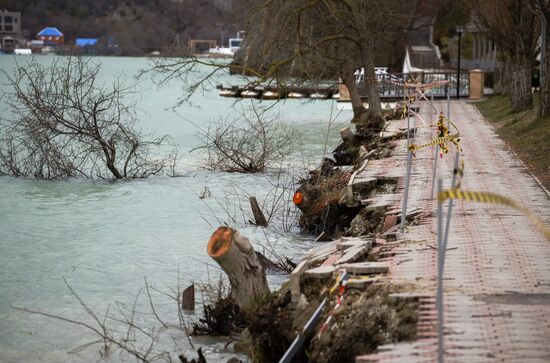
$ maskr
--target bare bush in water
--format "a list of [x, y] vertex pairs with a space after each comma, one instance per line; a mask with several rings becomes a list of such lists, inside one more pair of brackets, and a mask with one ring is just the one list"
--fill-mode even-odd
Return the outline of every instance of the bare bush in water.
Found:
[[279, 165], [290, 153], [294, 147], [296, 139], [296, 135], [294, 130], [279, 120], [278, 115], [270, 115], [253, 107], [251, 109], [242, 111], [240, 118], [222, 118], [212, 123], [212, 125], [199, 133], [201, 145], [193, 150], [203, 150], [206, 169], [231, 172], [252, 173], [263, 172], [271, 165]]
[[[162, 320], [157, 313], [151, 291], [156, 291], [178, 302], [181, 291], [179, 285], [174, 295], [162, 292], [154, 288], [145, 280], [145, 289], [140, 289], [131, 307], [117, 303], [114, 310], [110, 303], [104, 315], [93, 311], [64, 278], [65, 284], [71, 295], [78, 302], [84, 313], [80, 319], [74, 319], [63, 316], [21, 307], [11, 306], [16, 310], [65, 322], [83, 328], [94, 335], [94, 339], [75, 348], [68, 353], [77, 354], [83, 350], [94, 346], [99, 347], [99, 354], [101, 359], [106, 359], [117, 351], [124, 353], [135, 358], [139, 362], [175, 362], [173, 355], [185, 349], [176, 343], [181, 339], [181, 332], [185, 335], [191, 349], [195, 349], [190, 336], [186, 321], [180, 319], [179, 325], [170, 324]], [[159, 342], [163, 336], [169, 338], [175, 345], [173, 349], [169, 351], [159, 346]], [[142, 312], [143, 302], [139, 302], [145, 290], [150, 311]], [[144, 322], [144, 316], [150, 316], [154, 315], [158, 323], [152, 326]], [[183, 316], [179, 302], [178, 304], [178, 315]]]
[[52, 66], [45, 66], [33, 61], [16, 69], [13, 76], [2, 70], [6, 88], [12, 90], [4, 95], [11, 119], [4, 120], [0, 133], [0, 174], [41, 179], [94, 178], [143, 178], [153, 175], [173, 173], [177, 154], [176, 149], [169, 144], [166, 136], [150, 139], [135, 128], [136, 116], [136, 104], [128, 101], [132, 91], [116, 82], [110, 87], [104, 87], [98, 83], [99, 66], [79, 57], [73, 56], [54, 60]]

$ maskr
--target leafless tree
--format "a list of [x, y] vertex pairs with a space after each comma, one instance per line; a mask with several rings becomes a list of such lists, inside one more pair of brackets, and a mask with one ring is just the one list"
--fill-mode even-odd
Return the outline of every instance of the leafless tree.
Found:
[[34, 60], [17, 68], [13, 74], [2, 71], [5, 81], [4, 88], [10, 90], [3, 96], [10, 116], [3, 120], [0, 132], [0, 174], [41, 179], [92, 178], [143, 178], [153, 175], [169, 173], [173, 174], [178, 151], [170, 144], [167, 136], [150, 139], [135, 128], [136, 117], [136, 104], [128, 101], [132, 90], [116, 82], [109, 88], [100, 85], [98, 80], [99, 66], [83, 58], [72, 56], [53, 60], [52, 66], [44, 66]]
[[550, 116], [550, 78], [548, 74], [550, 71], [550, 3], [546, 0], [523, 0], [537, 16], [545, 20], [546, 24], [545, 33], [545, 43], [540, 46], [544, 48], [545, 57], [540, 66], [541, 77], [540, 94], [540, 100], [538, 112], [538, 117], [546, 117]]
[[291, 1], [277, 0], [244, 0], [249, 11], [245, 15], [247, 35], [235, 62], [227, 64], [197, 58], [177, 59], [154, 58], [152, 69], [161, 73], [163, 81], [175, 78], [191, 80], [184, 75], [193, 74], [201, 66], [209, 66], [212, 70], [199, 80], [187, 84], [187, 91], [191, 93], [204, 86], [215, 73], [222, 69], [230, 68], [233, 72], [250, 77], [246, 80], [250, 86], [261, 84], [268, 85], [275, 84], [282, 91], [297, 85], [307, 85], [315, 87], [332, 86], [340, 77], [350, 92], [355, 120], [361, 120], [361, 116], [367, 114], [355, 82], [354, 71], [363, 66], [366, 70], [366, 84], [369, 106], [368, 118], [378, 124], [381, 118], [381, 109], [374, 67], [376, 55], [395, 43], [393, 39], [403, 37], [403, 31], [409, 24], [412, 15], [410, 9], [397, 0], [295, 0]]
[[513, 110], [518, 111], [528, 109], [532, 104], [531, 81], [532, 68], [537, 47], [537, 42], [540, 31], [539, 23], [533, 13], [524, 2], [515, 0], [466, 0], [472, 9], [474, 18], [482, 29], [486, 29], [490, 37], [502, 51], [506, 59], [506, 68], [511, 77], [507, 93], [509, 94]]
[[230, 172], [255, 173], [265, 171], [268, 166], [279, 165], [293, 149], [296, 138], [295, 132], [288, 126], [279, 120], [278, 115], [268, 115], [265, 111], [259, 110], [254, 106], [247, 110], [243, 110], [239, 118], [222, 118], [215, 122], [205, 130], [199, 131], [199, 137], [202, 144], [193, 150], [200, 150], [204, 151], [206, 167], [211, 170], [218, 170]]

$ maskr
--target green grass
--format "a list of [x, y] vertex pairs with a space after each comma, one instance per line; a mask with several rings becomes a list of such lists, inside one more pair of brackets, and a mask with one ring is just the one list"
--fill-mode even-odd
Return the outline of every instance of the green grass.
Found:
[[538, 99], [538, 93], [534, 95], [534, 101], [533, 108], [527, 111], [515, 112], [512, 109], [508, 97], [504, 96], [494, 96], [475, 104], [481, 113], [495, 128], [499, 136], [506, 141], [522, 160], [547, 188], [550, 189], [550, 117], [541, 119], [537, 118]]

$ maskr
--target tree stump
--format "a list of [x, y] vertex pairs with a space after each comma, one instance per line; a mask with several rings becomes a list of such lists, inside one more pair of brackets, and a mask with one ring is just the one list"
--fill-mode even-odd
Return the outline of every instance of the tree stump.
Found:
[[251, 207], [255, 220], [255, 224], [258, 226], [267, 227], [268, 223], [261, 209], [258, 204], [256, 197], [252, 196], [249, 199]]
[[194, 311], [195, 307], [195, 293], [194, 284], [191, 284], [190, 286], [185, 289], [182, 293], [181, 304], [182, 310], [189, 311]]
[[264, 295], [269, 293], [265, 272], [251, 244], [248, 239], [237, 231], [229, 227], [219, 227], [213, 234], [208, 242], [207, 251], [210, 257], [214, 259], [228, 276], [231, 287], [231, 294], [238, 306], [242, 309], [246, 309], [252, 306], [252, 304]]

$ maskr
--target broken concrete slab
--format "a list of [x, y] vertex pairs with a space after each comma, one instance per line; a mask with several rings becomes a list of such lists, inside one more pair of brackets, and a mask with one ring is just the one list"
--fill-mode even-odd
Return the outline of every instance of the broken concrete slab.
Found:
[[355, 261], [357, 260], [366, 254], [368, 250], [366, 246], [356, 246], [358, 247], [353, 247], [348, 249], [344, 255], [335, 263], [337, 264], [350, 263]]
[[323, 279], [332, 277], [332, 275], [336, 270], [335, 266], [330, 265], [326, 265], [324, 266], [319, 266], [319, 267], [307, 270], [304, 273], [304, 277], [306, 278]]
[[389, 264], [384, 262], [360, 262], [356, 263], [347, 263], [336, 266], [339, 268], [345, 268], [348, 273], [353, 274], [366, 274], [389, 273]]
[[300, 286], [301, 277], [304, 272], [309, 266], [308, 260], [302, 260], [293, 270], [290, 275], [290, 280], [291, 302], [298, 302], [301, 293]]
[[380, 194], [373, 198], [361, 200], [361, 204], [365, 207], [366, 210], [381, 210], [389, 208], [396, 204], [400, 197], [399, 195], [395, 194]]
[[313, 248], [309, 250], [305, 257], [308, 258], [314, 258], [320, 255], [323, 255], [327, 253], [332, 253], [336, 251], [337, 241], [331, 241], [333, 242], [324, 243], [322, 244], [318, 247]]
[[351, 240], [341, 240], [337, 245], [338, 250], [346, 250], [350, 248], [356, 247], [367, 246], [368, 241], [363, 240], [359, 239], [353, 239]]
[[341, 252], [338, 252], [330, 256], [323, 262], [321, 266], [329, 265], [333, 265], [341, 258], [342, 254]]
[[347, 281], [346, 286], [349, 288], [363, 289], [367, 286], [376, 282], [380, 281], [380, 278], [376, 277], [372, 278], [362, 277], [364, 278], [357, 278], [355, 279], [351, 278]]

